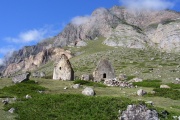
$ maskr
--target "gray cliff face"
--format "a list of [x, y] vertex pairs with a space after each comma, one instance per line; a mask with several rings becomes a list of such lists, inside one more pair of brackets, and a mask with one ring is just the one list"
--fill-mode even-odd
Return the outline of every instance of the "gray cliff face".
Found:
[[78, 25], [72, 23], [68, 24], [62, 32], [57, 36], [55, 38], [54, 46], [65, 46], [69, 44], [69, 43], [73, 43], [77, 41], [84, 40], [92, 40], [96, 38], [97, 37], [102, 36], [107, 37], [110, 31], [114, 28], [116, 28], [116, 27], [119, 23], [120, 22], [118, 17], [112, 14], [111, 13], [110, 11], [104, 8], [100, 8], [96, 10], [95, 10], [90, 17], [89, 17], [87, 22], [82, 24]]
[[[87, 18], [88, 20], [84, 23], [76, 25], [72, 22], [58, 35], [54, 39], [54, 46], [66, 46], [70, 44], [75, 44], [75, 42], [85, 40], [93, 40], [97, 37], [103, 36], [108, 39], [103, 43], [110, 46], [120, 46], [132, 48], [144, 48], [148, 45], [149, 46], [155, 46], [158, 48], [168, 52], [174, 51], [177, 52], [179, 51], [178, 44], [179, 46], [179, 36], [177, 31], [178, 27], [174, 28], [171, 23], [179, 19], [180, 17], [180, 13], [168, 10], [156, 11], [145, 10], [141, 11], [130, 10], [119, 6], [115, 6], [110, 9], [100, 8], [96, 10]], [[162, 27], [157, 27], [162, 24], [167, 24]], [[165, 32], [164, 36], [162, 38], [162, 32]], [[157, 43], [156, 40], [160, 40], [162, 42]], [[176, 22], [177, 27], [180, 23]], [[172, 33], [176, 33], [173, 36]], [[158, 37], [161, 36], [161, 38]]]

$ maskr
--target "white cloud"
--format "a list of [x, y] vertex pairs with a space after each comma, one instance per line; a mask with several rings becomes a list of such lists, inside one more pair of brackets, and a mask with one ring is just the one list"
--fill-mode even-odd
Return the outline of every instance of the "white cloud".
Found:
[[57, 34], [57, 30], [55, 30], [54, 31], [53, 26], [46, 26], [40, 29], [34, 29], [22, 32], [18, 35], [16, 36], [18, 37], [7, 37], [3, 40], [5, 40], [12, 43], [12, 42], [15, 43], [27, 43], [36, 42], [46, 38], [51, 37], [55, 34]]
[[80, 26], [78, 25], [80, 25], [84, 24], [88, 22], [90, 18], [90, 16], [82, 16], [84, 17], [80, 16], [76, 16], [78, 17], [74, 17], [71, 21], [72, 24]]
[[18, 36], [18, 37], [14, 38], [12, 37], [8, 37], [4, 39], [8, 41], [10, 41], [8, 42], [21, 43], [26, 43], [35, 41], [39, 41], [39, 40], [43, 39], [46, 33], [46, 31], [42, 30], [32, 29], [34, 30], [30, 30], [25, 32], [21, 32]]
[[172, 8], [173, 7], [175, 3], [171, 1], [165, 0], [119, 0], [121, 4], [125, 6], [130, 9], [143, 10], [141, 9], [154, 10], [163, 10], [168, 8]]
[[4, 55], [12, 53], [15, 49], [15, 48], [11, 46], [7, 46], [6, 48], [0, 48], [0, 54], [3, 54]]

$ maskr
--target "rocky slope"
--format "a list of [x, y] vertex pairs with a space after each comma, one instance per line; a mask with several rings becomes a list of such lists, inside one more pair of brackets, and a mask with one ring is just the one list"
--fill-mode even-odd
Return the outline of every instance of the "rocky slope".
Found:
[[[147, 46], [156, 47], [162, 51], [173, 52], [180, 52], [180, 22], [179, 17], [180, 19], [180, 13], [173, 11], [168, 10], [156, 11], [150, 11], [146, 10], [142, 11], [135, 11], [124, 8], [119, 6], [115, 6], [110, 9], [100, 8], [96, 10], [89, 16], [80, 17], [79, 20], [84, 22], [77, 22], [79, 23], [73, 21], [66, 26], [62, 32], [53, 38], [49, 39], [38, 44], [33, 46], [27, 46], [20, 50], [13, 53], [11, 57], [7, 59], [6, 64], [4, 75], [8, 75], [14, 73], [21, 70], [23, 71], [36, 69], [38, 67], [43, 63], [53, 59], [50, 59], [53, 55], [57, 57], [59, 54], [57, 49], [61, 49], [59, 47], [69, 46], [73, 46], [80, 45], [77, 43], [83, 43], [83, 46], [87, 44], [82, 42], [83, 41], [90, 40], [94, 40], [99, 37], [104, 37], [107, 39], [102, 43], [111, 46], [119, 46], [131, 48], [146, 48]], [[52, 55], [52, 53], [55, 49], [56, 53]], [[59, 53], [64, 53], [64, 51]]]
[[[173, 27], [170, 23], [172, 22], [170, 21], [176, 21], [176, 19], [180, 18], [180, 13], [178, 13], [174, 11], [167, 10], [159, 11], [148, 11], [150, 10], [142, 11], [135, 11], [127, 9], [122, 7], [115, 6], [110, 9], [100, 8], [94, 11], [91, 16], [86, 17], [86, 22], [77, 25], [72, 22], [58, 35], [55, 38], [54, 45], [57, 46], [65, 46], [69, 44], [74, 44], [78, 41], [85, 40], [92, 40], [96, 38], [97, 37], [102, 36], [108, 38], [108, 40], [106, 40], [105, 44], [112, 46], [127, 46], [135, 48], [140, 48], [144, 47], [144, 43], [150, 43], [151, 46], [153, 41], [151, 36], [149, 36], [149, 32], [153, 31], [152, 35], [156, 34], [156, 32], [158, 24], [163, 24], [165, 23], [169, 25], [164, 29], [166, 30], [170, 29], [171, 32], [174, 32]], [[158, 49], [162, 47], [159, 46], [166, 47], [160, 44], [159, 43]], [[174, 50], [174, 46], [173, 45], [170, 49], [170, 50]], [[169, 51], [166, 48], [161, 48], [163, 49]], [[177, 39], [176, 43], [180, 43]], [[117, 41], [115, 45], [114, 41]], [[126, 44], [124, 43], [122, 42], [126, 42]], [[173, 42], [169, 42], [170, 44]], [[118, 41], [117, 40], [118, 37]]]
[[58, 61], [56, 60], [60, 59], [61, 55], [64, 54], [69, 58], [73, 57], [72, 56], [70, 51], [65, 51], [64, 49], [58, 48], [49, 48], [51, 49], [47, 49], [40, 52], [36, 55], [31, 55], [28, 57], [23, 59], [23, 60], [13, 63], [9, 64], [5, 70], [4, 72], [4, 76], [10, 76], [19, 72], [22, 72], [35, 70], [43, 64], [44, 64], [49, 61]]

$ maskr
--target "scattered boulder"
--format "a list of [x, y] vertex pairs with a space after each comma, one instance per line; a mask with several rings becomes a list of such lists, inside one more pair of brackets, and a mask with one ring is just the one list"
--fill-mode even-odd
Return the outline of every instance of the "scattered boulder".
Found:
[[153, 105], [153, 102], [151, 101], [148, 101], [144, 103], [148, 104]]
[[82, 92], [83, 95], [92, 96], [96, 95], [95, 94], [94, 90], [90, 87], [86, 87]]
[[17, 75], [12, 78], [12, 80], [16, 85], [16, 83], [20, 83], [24, 81], [29, 80], [30, 73], [22, 73], [24, 74]]
[[142, 89], [139, 89], [137, 92], [137, 93], [138, 96], [142, 96], [148, 93]]
[[2, 102], [5, 106], [6, 105], [9, 103], [9, 98], [5, 98], [7, 99], [2, 100]]
[[171, 88], [167, 85], [160, 85], [160, 88], [166, 88], [168, 89]]
[[81, 76], [81, 80], [89, 81], [93, 79], [93, 76], [92, 75], [84, 74]]
[[80, 84], [76, 84], [72, 86], [75, 90], [76, 89], [80, 88]]
[[16, 101], [18, 99], [15, 97], [14, 96], [13, 101]]
[[144, 81], [140, 78], [133, 78], [133, 79], [128, 82], [140, 82]]
[[67, 85], [65, 88], [64, 86], [64, 90], [68, 89]]
[[119, 80], [122, 81], [127, 79], [127, 76], [124, 74], [120, 74], [119, 76]]
[[119, 120], [159, 120], [157, 111], [156, 110], [152, 110], [148, 109], [145, 105], [128, 105], [126, 111], [123, 111], [121, 117], [120, 115]]
[[12, 108], [7, 111], [10, 113], [14, 113], [15, 109], [16, 108]]
[[32, 97], [31, 96], [27, 94], [25, 97], [27, 99], [31, 99]]
[[151, 91], [150, 94], [155, 94], [156, 92], [155, 91]]

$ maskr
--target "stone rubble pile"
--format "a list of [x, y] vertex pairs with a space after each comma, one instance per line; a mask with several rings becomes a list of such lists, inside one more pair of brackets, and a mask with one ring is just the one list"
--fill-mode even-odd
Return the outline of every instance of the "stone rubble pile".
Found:
[[126, 88], [133, 88], [134, 87], [133, 84], [125, 81], [119, 81], [116, 79], [106, 79], [104, 82], [105, 85], [110, 86], [114, 86]]
[[159, 120], [157, 111], [156, 110], [152, 110], [148, 109], [145, 105], [128, 105], [126, 110], [122, 112], [122, 114], [119, 118], [119, 120]]

